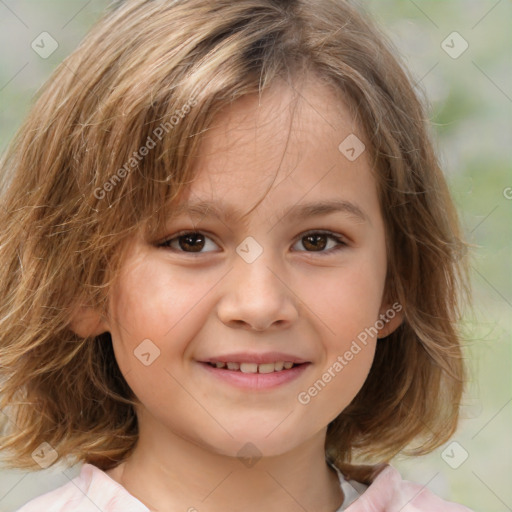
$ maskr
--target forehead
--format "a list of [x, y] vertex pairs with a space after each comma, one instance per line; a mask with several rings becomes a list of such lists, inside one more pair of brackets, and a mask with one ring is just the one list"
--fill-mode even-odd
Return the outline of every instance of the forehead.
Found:
[[378, 201], [375, 182], [364, 151], [355, 159], [351, 160], [340, 149], [340, 144], [349, 137], [362, 138], [361, 132], [349, 110], [339, 96], [329, 87], [311, 78], [299, 87], [280, 82], [261, 94], [244, 96], [217, 115], [208, 131], [204, 133], [198, 158], [195, 179], [170, 210], [171, 218], [187, 214], [202, 218], [206, 216], [229, 220], [240, 219], [256, 205], [257, 214], [267, 214], [277, 219], [290, 215], [299, 220], [313, 215], [340, 212], [356, 221], [371, 223]]

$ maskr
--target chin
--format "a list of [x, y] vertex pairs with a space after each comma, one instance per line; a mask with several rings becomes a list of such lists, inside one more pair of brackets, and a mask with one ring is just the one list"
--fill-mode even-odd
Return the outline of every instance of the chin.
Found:
[[251, 431], [251, 429], [246, 429], [243, 434], [236, 434], [232, 432], [233, 436], [211, 442], [206, 442], [209, 450], [223, 456], [239, 458], [242, 463], [249, 467], [263, 457], [272, 457], [279, 456], [292, 450], [300, 444], [300, 440], [292, 439], [289, 435], [285, 435], [277, 433], [277, 428], [275, 435], [268, 435], [270, 431]]

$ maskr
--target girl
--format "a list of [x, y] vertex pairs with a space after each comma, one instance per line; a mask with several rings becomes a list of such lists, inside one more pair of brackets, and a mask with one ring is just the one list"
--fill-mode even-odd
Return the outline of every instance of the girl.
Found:
[[61, 461], [85, 462], [77, 479], [28, 503], [20, 511], [275, 511], [468, 511], [464, 506], [446, 502], [418, 484], [404, 481], [389, 462], [397, 453], [425, 454], [444, 444], [455, 433], [465, 377], [458, 327], [463, 292], [468, 292], [467, 269], [457, 216], [428, 136], [424, 112], [388, 41], [363, 13], [344, 0], [129, 0], [116, 3], [48, 82], [2, 162], [0, 258], [2, 298], [0, 319], [1, 405], [9, 413], [0, 447], [9, 466], [37, 470]]

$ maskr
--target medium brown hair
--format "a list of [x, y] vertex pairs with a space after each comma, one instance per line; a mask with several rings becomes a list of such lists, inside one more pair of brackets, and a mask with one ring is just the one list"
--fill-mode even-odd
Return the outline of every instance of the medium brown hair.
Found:
[[63, 457], [69, 456], [108, 470], [130, 455], [138, 438], [135, 398], [116, 364], [109, 333], [83, 339], [70, 329], [70, 318], [78, 303], [106, 310], [108, 293], [121, 260], [123, 243], [142, 226], [160, 226], [170, 206], [192, 181], [201, 135], [218, 112], [242, 96], [262, 92], [283, 78], [291, 85], [308, 73], [332, 87], [351, 107], [364, 139], [377, 184], [386, 233], [388, 264], [386, 291], [388, 298], [403, 305], [404, 321], [389, 337], [378, 342], [371, 372], [355, 398], [327, 428], [326, 454], [340, 466], [356, 460], [387, 461], [402, 450], [407, 454], [426, 454], [450, 439], [457, 426], [459, 406], [466, 377], [459, 328], [463, 292], [469, 294], [468, 272], [458, 219], [431, 143], [425, 111], [391, 44], [361, 9], [344, 0], [130, 0], [115, 3], [41, 89], [29, 115], [11, 143], [1, 164], [0, 253], [0, 405], [8, 415], [0, 448], [9, 467], [40, 469], [30, 454], [46, 441]]

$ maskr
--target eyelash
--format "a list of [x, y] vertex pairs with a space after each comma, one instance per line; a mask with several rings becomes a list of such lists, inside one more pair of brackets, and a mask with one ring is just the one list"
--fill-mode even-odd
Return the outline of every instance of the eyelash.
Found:
[[[322, 256], [330, 255], [348, 246], [344, 239], [329, 231], [313, 230], [304, 233], [295, 240], [294, 245], [303, 238], [312, 235], [325, 235], [332, 240], [339, 244], [335, 247], [328, 250], [316, 251], [297, 251], [300, 252], [304, 252], [312, 254], [318, 254]], [[189, 252], [176, 249], [170, 247], [169, 244], [178, 239], [186, 235], [203, 235], [205, 238], [212, 239], [201, 231], [180, 231], [170, 238], [168, 238], [162, 242], [158, 243], [157, 246], [169, 250], [173, 252], [191, 255], [195, 257], [213, 251], [199, 252]]]

